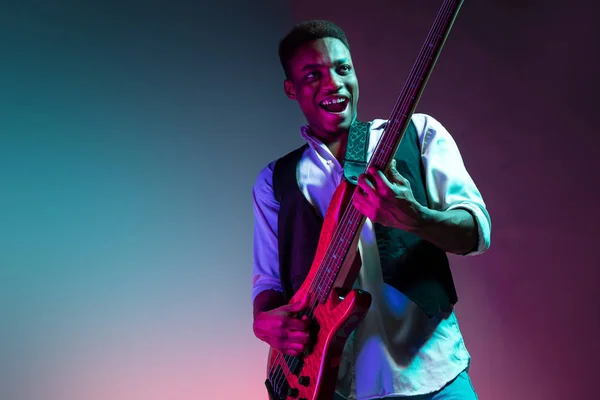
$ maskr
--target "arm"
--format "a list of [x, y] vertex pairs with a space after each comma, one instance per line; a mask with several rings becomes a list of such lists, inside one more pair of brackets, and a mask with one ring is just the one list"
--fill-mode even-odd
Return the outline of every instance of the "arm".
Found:
[[255, 319], [258, 313], [269, 311], [282, 306], [285, 304], [282, 293], [280, 291], [271, 289], [267, 289], [257, 294], [254, 300], [253, 305], [253, 315]]
[[279, 273], [278, 244], [277, 235], [277, 217], [279, 209], [279, 205], [275, 199], [271, 182], [273, 163], [261, 171], [253, 189], [254, 229], [254, 261], [252, 283], [253, 319], [253, 330], [256, 337], [278, 350], [287, 354], [295, 356], [304, 351], [309, 341], [309, 327], [308, 318], [299, 319], [295, 318], [295, 314], [308, 308], [308, 297], [294, 304], [284, 304], [282, 289]]
[[477, 249], [478, 239], [478, 231], [474, 217], [471, 213], [464, 209], [455, 209], [440, 211], [423, 208], [423, 215], [421, 223], [414, 233], [426, 240], [434, 244], [447, 252], [457, 254], [467, 254]]
[[[425, 174], [425, 182], [429, 203], [420, 233], [427, 239], [449, 252], [461, 255], [474, 255], [483, 253], [489, 249], [491, 241], [491, 219], [481, 194], [466, 168], [458, 147], [454, 139], [444, 126], [433, 117], [420, 114], [415, 119], [421, 119], [422, 129], [419, 136], [423, 163]], [[444, 232], [444, 240], [438, 237]]]
[[465, 168], [456, 143], [442, 125], [433, 118], [419, 114], [414, 117], [419, 133], [423, 166], [425, 171], [425, 184], [428, 197], [428, 207], [423, 206], [415, 200], [409, 182], [397, 172], [394, 161], [387, 175], [371, 168], [358, 179], [359, 195], [355, 197], [355, 206], [370, 219], [384, 225], [412, 232], [436, 245], [447, 252], [465, 255], [479, 254], [487, 250], [490, 244], [490, 236], [491, 222], [480, 193]]
[[[268, 291], [282, 293], [283, 289], [280, 281], [277, 230], [277, 217], [279, 210], [279, 205], [274, 197], [272, 185], [273, 162], [260, 171], [253, 188], [252, 194], [254, 221], [253, 248], [252, 300], [256, 307], [256, 298], [262, 291]], [[265, 295], [259, 300], [261, 312], [267, 306], [264, 299]], [[276, 294], [269, 296], [276, 298]], [[276, 305], [273, 301], [268, 303]]]

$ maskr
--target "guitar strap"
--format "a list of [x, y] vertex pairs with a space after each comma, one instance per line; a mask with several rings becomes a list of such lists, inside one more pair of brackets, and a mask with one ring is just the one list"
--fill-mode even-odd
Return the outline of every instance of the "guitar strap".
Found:
[[[370, 123], [363, 122], [356, 120], [350, 127], [348, 140], [345, 157], [343, 161], [344, 178], [352, 184], [357, 185], [358, 176], [365, 171], [367, 163], [367, 152], [370, 133]], [[408, 131], [416, 137], [417, 134], [415, 125], [411, 119], [407, 128]]]
[[343, 162], [343, 170], [345, 179], [351, 183], [357, 185], [358, 176], [365, 171], [367, 163], [367, 152], [370, 127], [370, 123], [363, 122], [355, 120], [350, 127], [345, 156]]

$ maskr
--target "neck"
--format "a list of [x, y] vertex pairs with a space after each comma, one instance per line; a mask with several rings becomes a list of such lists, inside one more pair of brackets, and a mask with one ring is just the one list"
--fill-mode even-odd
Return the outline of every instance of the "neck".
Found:
[[329, 135], [319, 135], [313, 130], [313, 134], [323, 142], [337, 160], [341, 163], [345, 156], [345, 152], [348, 139], [348, 131], [345, 131], [335, 134], [335, 136]]
[[348, 138], [348, 133], [346, 133], [337, 138], [333, 141], [325, 144], [337, 160], [341, 163], [345, 156], [345, 152]]

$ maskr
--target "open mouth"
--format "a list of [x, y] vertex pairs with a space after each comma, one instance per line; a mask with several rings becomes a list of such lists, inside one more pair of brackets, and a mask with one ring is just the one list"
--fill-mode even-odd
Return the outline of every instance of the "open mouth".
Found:
[[326, 111], [332, 113], [340, 113], [346, 110], [349, 102], [347, 98], [343, 97], [335, 97], [337, 98], [332, 98], [324, 100], [319, 105]]

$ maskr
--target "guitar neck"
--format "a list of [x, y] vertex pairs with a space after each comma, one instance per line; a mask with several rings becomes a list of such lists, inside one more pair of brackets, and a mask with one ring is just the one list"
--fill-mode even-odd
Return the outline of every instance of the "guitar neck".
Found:
[[[393, 109], [387, 125], [368, 164], [386, 173], [395, 154], [440, 54], [464, 0], [444, 0], [417, 58]], [[333, 283], [340, 279], [339, 275], [345, 259], [358, 232], [362, 228], [365, 218], [350, 202], [342, 216], [313, 282], [312, 290], [319, 299], [325, 300], [333, 288]], [[344, 281], [354, 281], [356, 276], [342, 277]], [[351, 273], [358, 274], [358, 270]]]
[[448, 36], [464, 0], [444, 0], [443, 4], [435, 19], [432, 27], [424, 43], [392, 111], [385, 129], [368, 165], [383, 171], [387, 171], [411, 119]]

